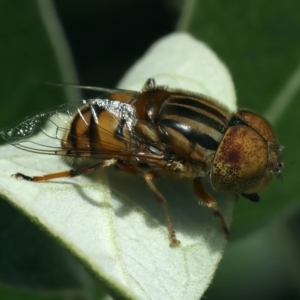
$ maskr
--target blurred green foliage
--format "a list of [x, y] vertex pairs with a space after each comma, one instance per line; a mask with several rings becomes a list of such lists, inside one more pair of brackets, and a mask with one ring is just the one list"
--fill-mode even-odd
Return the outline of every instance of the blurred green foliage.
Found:
[[61, 81], [61, 76], [55, 54], [47, 33], [40, 17], [38, 8], [35, 1], [24, 1], [18, 0], [13, 3], [9, 1], [5, 0], [0, 2], [0, 35], [1, 41], [0, 50], [1, 64], [0, 75], [1, 89], [0, 93], [1, 99], [1, 109], [0, 128], [13, 122], [25, 117], [29, 114], [37, 113], [49, 107], [64, 101], [64, 94], [63, 90], [50, 88], [43, 83], [47, 81]]

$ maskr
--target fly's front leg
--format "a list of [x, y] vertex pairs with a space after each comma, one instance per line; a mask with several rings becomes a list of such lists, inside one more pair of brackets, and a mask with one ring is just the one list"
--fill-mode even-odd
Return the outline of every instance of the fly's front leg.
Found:
[[167, 223], [170, 239], [170, 246], [175, 246], [179, 244], [180, 244], [180, 242], [176, 237], [175, 230], [174, 232], [173, 226], [170, 215], [167, 201], [165, 199], [153, 183], [153, 179], [159, 177], [158, 173], [153, 170], [143, 175], [147, 183], [150, 188], [154, 193], [162, 205], [165, 212]]
[[116, 164], [117, 160], [115, 159], [109, 159], [111, 160], [106, 160], [91, 166], [79, 168], [77, 169], [53, 173], [47, 174], [40, 176], [35, 176], [31, 177], [20, 173], [13, 174], [12, 176], [18, 179], [24, 179], [24, 180], [37, 182], [42, 181], [47, 181], [52, 179], [69, 177], [73, 177], [85, 174], [88, 174], [93, 172], [100, 168], [106, 167], [111, 165]]
[[200, 199], [201, 197], [201, 202], [210, 208], [212, 208], [219, 219], [225, 235], [228, 240], [230, 237], [230, 232], [228, 228], [224, 218], [221, 212], [215, 199], [210, 196], [205, 190], [200, 179], [201, 178], [195, 178], [194, 181], [194, 189], [196, 194]]

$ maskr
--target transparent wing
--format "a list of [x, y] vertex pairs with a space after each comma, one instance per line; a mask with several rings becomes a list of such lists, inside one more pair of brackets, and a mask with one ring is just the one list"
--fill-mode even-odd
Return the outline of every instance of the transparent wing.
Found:
[[[161, 151], [149, 144], [145, 141], [137, 140], [133, 138], [128, 139], [122, 138], [130, 146], [126, 149], [120, 149], [120, 146], [113, 143], [105, 141], [98, 145], [99, 141], [75, 131], [70, 131], [70, 125], [75, 115], [78, 114], [86, 122], [81, 112], [83, 107], [90, 108], [90, 103], [95, 100], [84, 101], [86, 102], [81, 106], [70, 106], [66, 104], [61, 105], [32, 117], [27, 118], [23, 121], [1, 131], [0, 134], [7, 142], [20, 149], [31, 152], [41, 154], [75, 157], [103, 159], [116, 158], [120, 158], [129, 161], [141, 161], [145, 162], [149, 159], [153, 163], [161, 164], [165, 159]], [[62, 147], [62, 144], [65, 140], [67, 135], [72, 138], [83, 141], [89, 139], [89, 143], [79, 148], [75, 148], [68, 144]], [[88, 126], [96, 126], [98, 131], [102, 133], [113, 137], [115, 133], [99, 126], [96, 122], [92, 124], [88, 124]], [[35, 138], [36, 134], [42, 134], [44, 138], [40, 139]], [[96, 150], [91, 151], [90, 144], [94, 144]], [[134, 131], [131, 136], [134, 137]]]
[[[7, 128], [0, 132], [0, 135], [9, 143], [20, 149], [36, 153], [47, 154], [56, 154], [56, 151], [61, 150], [61, 141], [63, 134], [69, 126], [72, 119], [78, 108], [75, 106], [69, 106], [66, 104], [65, 104], [52, 108], [52, 109], [31, 117], [26, 118], [26, 119]], [[43, 140], [43, 144], [35, 142], [35, 135], [42, 132], [46, 136]]]

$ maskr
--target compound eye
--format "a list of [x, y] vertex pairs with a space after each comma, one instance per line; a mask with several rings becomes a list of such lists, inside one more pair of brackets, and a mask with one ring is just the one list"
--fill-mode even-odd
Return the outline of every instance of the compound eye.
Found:
[[258, 182], [266, 175], [266, 171], [268, 167], [268, 147], [267, 143], [263, 137], [250, 127], [246, 125], [236, 125], [228, 128], [217, 150], [212, 167], [211, 177], [212, 183], [215, 189], [221, 192], [240, 193], [247, 191]]

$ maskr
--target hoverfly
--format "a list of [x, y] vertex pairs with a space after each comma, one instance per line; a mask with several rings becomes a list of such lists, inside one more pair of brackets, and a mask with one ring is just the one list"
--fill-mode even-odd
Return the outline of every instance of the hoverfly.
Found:
[[[278, 144], [270, 124], [256, 113], [246, 110], [232, 112], [216, 101], [206, 96], [178, 89], [173, 89], [162, 86], [157, 86], [154, 79], [149, 78], [140, 91], [113, 89], [101, 89], [104, 93], [101, 97], [83, 102], [80, 108], [63, 106], [24, 121], [18, 125], [1, 132], [2, 137], [17, 148], [36, 153], [81, 158], [94, 158], [98, 163], [71, 170], [32, 177], [19, 173], [14, 174], [15, 177], [31, 181], [44, 181], [56, 178], [77, 176], [93, 172], [100, 168], [114, 165], [122, 171], [132, 174], [141, 174], [162, 205], [165, 212], [171, 246], [179, 244], [172, 223], [167, 201], [154, 185], [153, 180], [163, 172], [181, 178], [192, 178], [194, 190], [201, 202], [213, 209], [219, 219], [225, 235], [228, 239], [230, 233], [216, 200], [208, 194], [201, 183], [203, 178], [209, 178], [214, 189], [220, 192], [238, 194], [255, 202], [259, 201], [258, 192], [271, 182], [272, 176], [280, 177], [283, 167], [280, 157], [283, 147]], [[28, 140], [37, 130], [41, 130], [47, 137], [49, 143], [37, 144]], [[46, 119], [51, 126], [52, 133], [42, 125]], [[61, 127], [56, 123], [56, 117], [65, 122]], [[52, 142], [59, 141], [59, 146]]]

